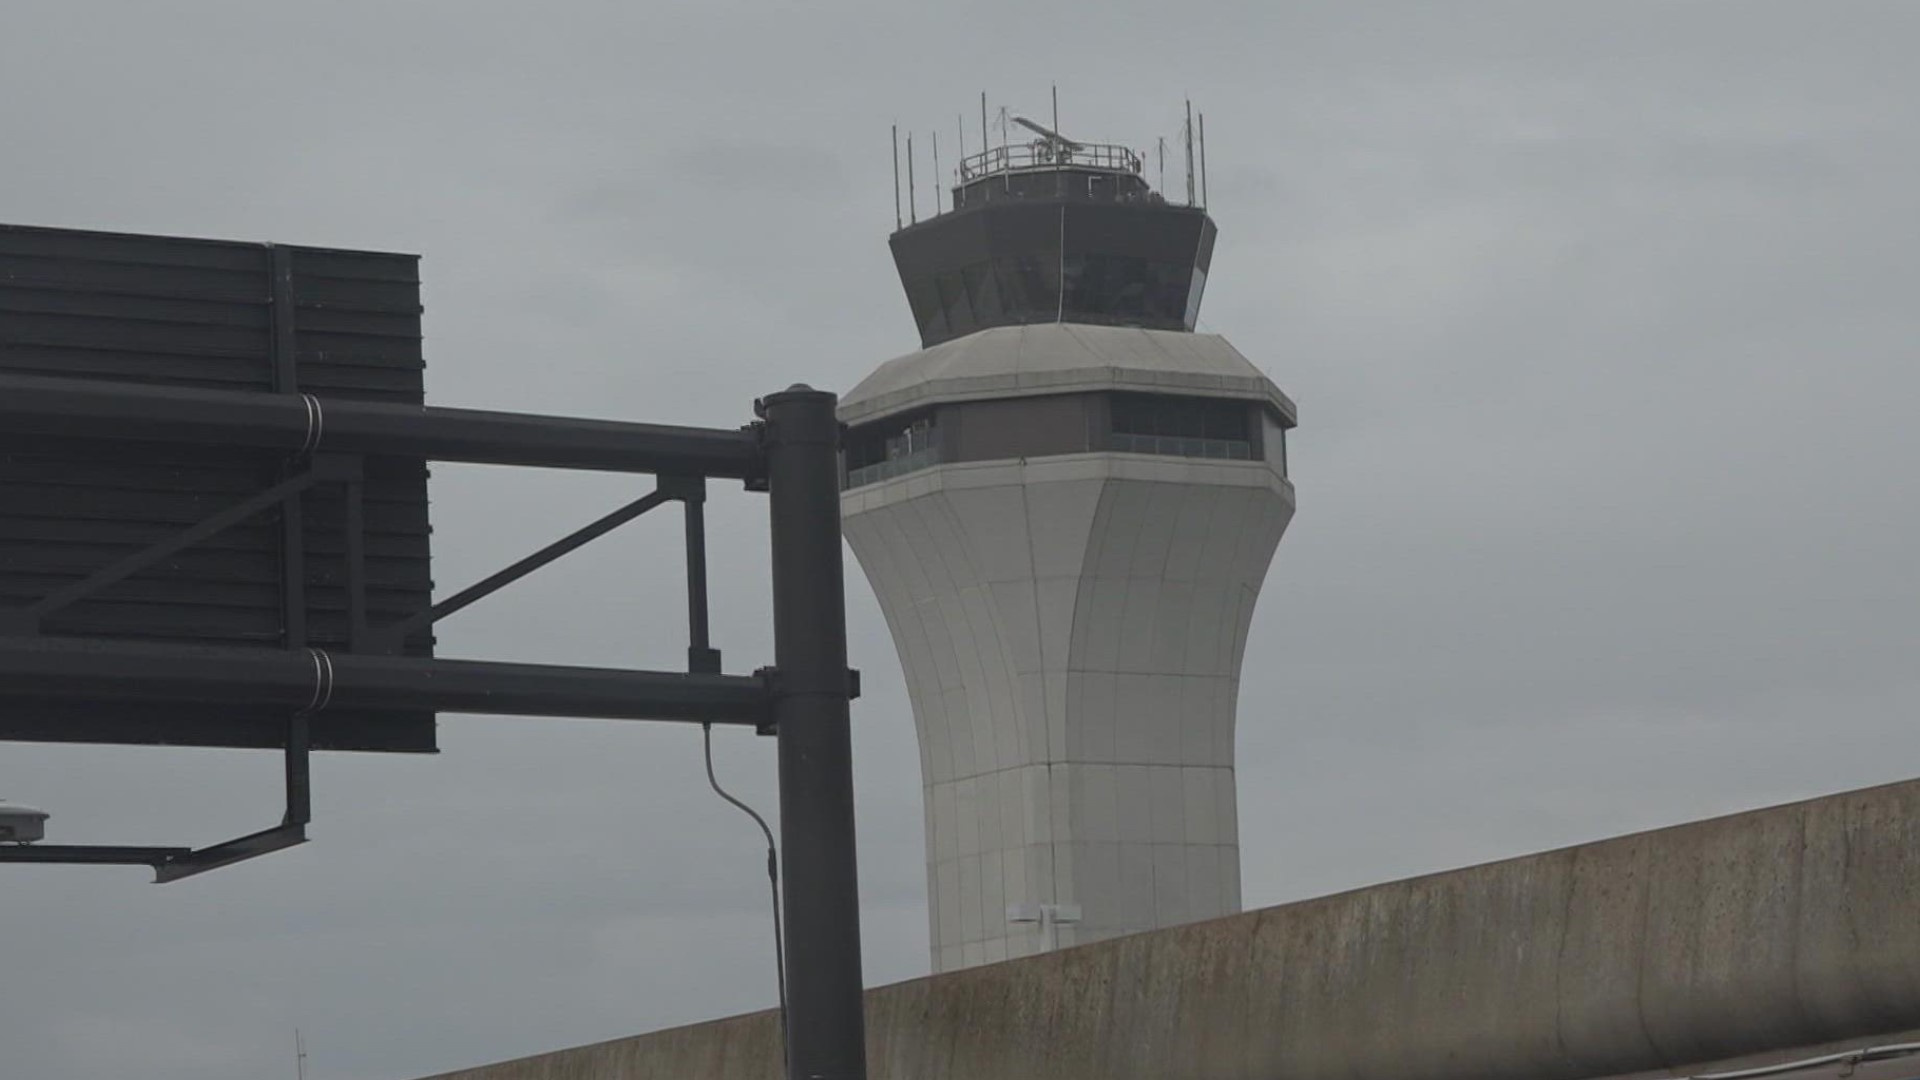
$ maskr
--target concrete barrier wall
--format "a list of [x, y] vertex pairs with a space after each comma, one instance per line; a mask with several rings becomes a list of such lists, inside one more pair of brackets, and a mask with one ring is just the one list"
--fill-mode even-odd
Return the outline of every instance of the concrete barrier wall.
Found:
[[[868, 993], [869, 1052], [874, 1080], [1455, 1080], [1561, 1080], [1654, 1070], [1920, 1027], [1920, 780], [1583, 845], [875, 989]], [[763, 1012], [443, 1075], [449, 1080], [780, 1080], [775, 1017]]]

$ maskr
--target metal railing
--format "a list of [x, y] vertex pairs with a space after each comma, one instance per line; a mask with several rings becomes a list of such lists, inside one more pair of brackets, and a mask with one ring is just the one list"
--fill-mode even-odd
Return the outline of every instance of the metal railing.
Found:
[[1069, 168], [1080, 168], [1139, 174], [1143, 164], [1141, 156], [1127, 147], [1109, 144], [1076, 144], [1071, 146], [1056, 144], [1047, 140], [1034, 140], [1027, 143], [994, 147], [963, 158], [959, 165], [959, 179], [962, 184], [1009, 172]]
[[893, 478], [941, 463], [939, 447], [934, 445], [923, 447], [910, 453], [848, 470], [846, 484], [847, 490]]
[[1111, 447], [1116, 452], [1231, 460], [1252, 460], [1252, 442], [1245, 440], [1147, 435], [1115, 432], [1111, 436]]

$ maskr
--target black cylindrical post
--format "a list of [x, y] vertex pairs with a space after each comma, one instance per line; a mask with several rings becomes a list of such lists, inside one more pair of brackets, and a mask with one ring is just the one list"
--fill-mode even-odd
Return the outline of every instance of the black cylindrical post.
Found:
[[866, 1077], [849, 712], [851, 689], [847, 657], [838, 472], [839, 429], [835, 395], [797, 385], [764, 401], [772, 547], [772, 578], [776, 680], [774, 718], [777, 723], [789, 1014], [787, 1032], [790, 1080], [862, 1080]]
[[706, 551], [706, 533], [704, 513], [705, 486], [704, 477], [681, 481], [686, 553], [686, 573], [688, 588], [689, 631], [688, 671], [699, 673], [718, 673], [721, 669], [721, 654], [711, 646]]

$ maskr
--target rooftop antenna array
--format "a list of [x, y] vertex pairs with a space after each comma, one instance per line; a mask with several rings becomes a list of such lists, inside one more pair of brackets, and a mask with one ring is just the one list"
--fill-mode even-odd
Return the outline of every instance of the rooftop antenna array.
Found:
[[[1167, 142], [1177, 136], [1185, 164], [1185, 206], [1204, 210], [1209, 203], [1204, 113], [1196, 113], [1190, 98], [1183, 99], [1183, 117], [1176, 136], [1157, 135], [1150, 147], [1137, 153], [1123, 146], [1083, 143], [1061, 133], [1057, 83], [1050, 86], [1050, 124], [1012, 113], [1006, 105], [991, 109], [987, 92], [980, 92], [980, 142], [976, 153], [968, 157], [965, 113], [956, 113], [955, 128], [959, 149], [956, 167], [950, 176], [941, 170], [937, 129], [930, 133], [932, 207], [929, 220], [971, 204], [981, 194], [974, 185], [997, 176], [1007, 194], [1012, 195], [1016, 179], [1034, 169], [1115, 169], [1141, 176], [1149, 151], [1154, 157], [1156, 183], [1150, 188], [1143, 185], [1138, 197], [1167, 202]], [[905, 136], [905, 178], [901, 177], [901, 135], [897, 122], [892, 128], [896, 231], [919, 222], [918, 167], [911, 130]], [[1034, 137], [1015, 151], [1011, 144], [1011, 127], [1023, 128]], [[993, 145], [992, 130], [997, 119], [1000, 143]], [[907, 204], [901, 206], [900, 192], [904, 182]], [[950, 183], [951, 202], [942, 191]]]

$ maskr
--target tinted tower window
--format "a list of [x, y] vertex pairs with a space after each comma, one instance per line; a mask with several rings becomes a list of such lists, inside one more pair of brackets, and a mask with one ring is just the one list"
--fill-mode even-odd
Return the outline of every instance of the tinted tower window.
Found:
[[1115, 451], [1178, 456], [1247, 460], [1253, 456], [1249, 414], [1254, 407], [1247, 402], [1161, 395], [1115, 394], [1112, 401], [1112, 446]]
[[855, 429], [849, 436], [845, 453], [846, 467], [846, 487], [851, 488], [877, 482], [934, 465], [940, 461], [939, 429], [935, 425], [933, 415], [929, 412], [896, 417]]

